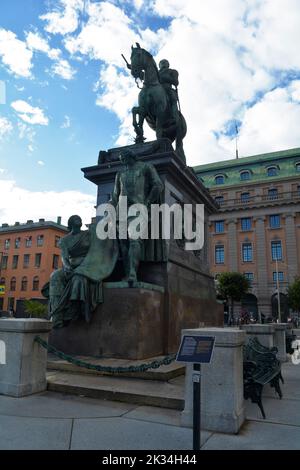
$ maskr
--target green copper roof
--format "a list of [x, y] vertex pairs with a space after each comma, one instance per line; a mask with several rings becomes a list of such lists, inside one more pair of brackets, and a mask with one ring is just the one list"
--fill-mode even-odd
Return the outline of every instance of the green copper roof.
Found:
[[[213, 187], [217, 187], [221, 188], [227, 186], [257, 182], [272, 182], [283, 178], [299, 176], [300, 181], [300, 172], [296, 170], [296, 163], [300, 163], [300, 148], [296, 148], [287, 150], [257, 155], [207, 164], [193, 167], [199, 179], [201, 178], [205, 186], [209, 188]], [[278, 167], [278, 175], [271, 177], [267, 176], [266, 168], [273, 165]], [[242, 182], [239, 175], [242, 170], [250, 170], [250, 179]], [[215, 185], [215, 176], [222, 173], [225, 177], [225, 183], [221, 185]]]

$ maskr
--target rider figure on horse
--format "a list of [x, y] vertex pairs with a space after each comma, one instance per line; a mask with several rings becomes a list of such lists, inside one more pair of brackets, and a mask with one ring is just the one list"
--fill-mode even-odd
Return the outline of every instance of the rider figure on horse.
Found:
[[[179, 83], [178, 79], [179, 73], [174, 69], [169, 68], [169, 64], [168, 60], [164, 59], [159, 62], [159, 79], [161, 84], [166, 91], [169, 100], [171, 111], [172, 116], [177, 122], [178, 118], [178, 108], [177, 104], [178, 100], [178, 95], [177, 88]], [[174, 90], [173, 85], [175, 88]]]

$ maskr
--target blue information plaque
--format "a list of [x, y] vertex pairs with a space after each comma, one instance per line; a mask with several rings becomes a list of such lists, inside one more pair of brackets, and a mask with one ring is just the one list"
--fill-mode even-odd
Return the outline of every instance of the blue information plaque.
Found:
[[203, 336], [183, 335], [179, 350], [177, 354], [176, 361], [181, 362], [202, 363], [210, 363], [211, 361], [215, 341], [215, 337], [211, 336]]

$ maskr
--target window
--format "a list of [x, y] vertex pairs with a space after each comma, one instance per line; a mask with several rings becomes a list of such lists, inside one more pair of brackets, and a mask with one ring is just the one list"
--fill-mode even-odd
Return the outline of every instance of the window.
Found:
[[267, 176], [271, 177], [273, 176], [277, 176], [278, 172], [278, 168], [274, 166], [267, 168]]
[[252, 224], [252, 219], [249, 217], [245, 218], [242, 218], [241, 221], [241, 228], [244, 232], [245, 231], [251, 230]]
[[282, 260], [282, 246], [281, 241], [272, 241], [271, 243], [271, 247], [272, 259], [273, 261], [278, 260]]
[[[278, 274], [278, 282], [283, 282], [284, 280], [284, 273], [279, 271]], [[273, 272], [273, 281], [276, 282], [277, 282], [277, 272]]]
[[252, 284], [254, 280], [254, 273], [252, 272], [248, 272], [244, 273], [244, 275], [250, 282]]
[[4, 277], [3, 276], [0, 280], [0, 284], [3, 285], [5, 285], [6, 281]]
[[224, 264], [224, 246], [222, 245], [218, 245], [216, 246], [215, 247], [215, 263], [218, 264]]
[[44, 237], [43, 235], [39, 235], [37, 238], [37, 246], [41, 247], [42, 245], [43, 247], [44, 241]]
[[52, 265], [53, 269], [58, 269], [59, 257], [59, 255], [55, 255], [54, 253], [53, 258], [53, 263]]
[[27, 237], [25, 241], [25, 245], [27, 248], [32, 246], [32, 237], [30, 236], [31, 237]]
[[4, 247], [6, 251], [7, 250], [10, 248], [10, 239], [6, 239], [4, 243]]
[[243, 243], [242, 246], [242, 258], [243, 262], [250, 262], [253, 260], [252, 249], [252, 244], [250, 243]]
[[27, 268], [29, 267], [30, 259], [30, 254], [24, 254], [23, 268]]
[[18, 255], [14, 255], [13, 258], [12, 265], [12, 269], [17, 269], [18, 265], [18, 260], [19, 256]]
[[15, 291], [16, 289], [16, 277], [12, 277], [10, 283], [10, 289], [11, 291]]
[[55, 247], [59, 247], [59, 244], [61, 237], [57, 236], [55, 236]]
[[222, 196], [216, 196], [215, 198], [215, 202], [220, 205], [222, 205], [224, 201], [224, 197]]
[[224, 184], [225, 179], [224, 176], [225, 175], [217, 175], [215, 178], [215, 184], [218, 185]]
[[22, 278], [21, 285], [21, 289], [22, 291], [26, 291], [28, 286], [28, 281], [26, 276], [25, 276], [23, 277]]
[[15, 239], [15, 247], [16, 249], [20, 248], [21, 243], [21, 239], [19, 237]]
[[279, 228], [280, 226], [280, 215], [270, 215], [269, 220], [270, 229], [271, 228]]
[[40, 253], [36, 254], [35, 255], [35, 267], [38, 267], [38, 269], [41, 265], [42, 254]]
[[8, 260], [8, 256], [7, 255], [3, 255], [2, 257], [1, 266], [2, 269], [7, 269]]
[[277, 199], [278, 197], [278, 192], [277, 188], [273, 188], [268, 190], [268, 199]]
[[241, 193], [241, 202], [246, 203], [248, 203], [250, 200], [250, 193], [248, 192], [243, 192], [245, 193]]
[[245, 181], [250, 179], [250, 173], [247, 169], [247, 171], [242, 171], [240, 174], [240, 179], [241, 181]]
[[299, 172], [300, 172], [300, 162], [298, 163], [296, 163], [295, 168], [296, 166], [296, 171]]
[[39, 290], [39, 277], [37, 276], [36, 275], [33, 279], [33, 290], [35, 291]]
[[297, 186], [297, 192], [299, 198], [300, 195], [300, 185]]
[[224, 220], [220, 221], [216, 221], [215, 224], [215, 232], [218, 233], [224, 233]]

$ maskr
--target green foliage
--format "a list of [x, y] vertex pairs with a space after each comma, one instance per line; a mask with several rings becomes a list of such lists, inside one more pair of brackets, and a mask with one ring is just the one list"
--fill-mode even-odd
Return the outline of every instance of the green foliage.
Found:
[[226, 272], [222, 273], [218, 276], [217, 283], [217, 287], [218, 295], [222, 298], [227, 300], [236, 301], [240, 301], [243, 296], [247, 293], [251, 286], [250, 282], [243, 274], [236, 272]]
[[300, 311], [300, 277], [297, 277], [294, 281], [288, 288], [287, 295], [288, 293], [288, 298], [289, 306], [295, 311]]
[[24, 304], [25, 312], [26, 313], [31, 317], [29, 318], [46, 318], [48, 309], [47, 305], [35, 300], [24, 300]]

